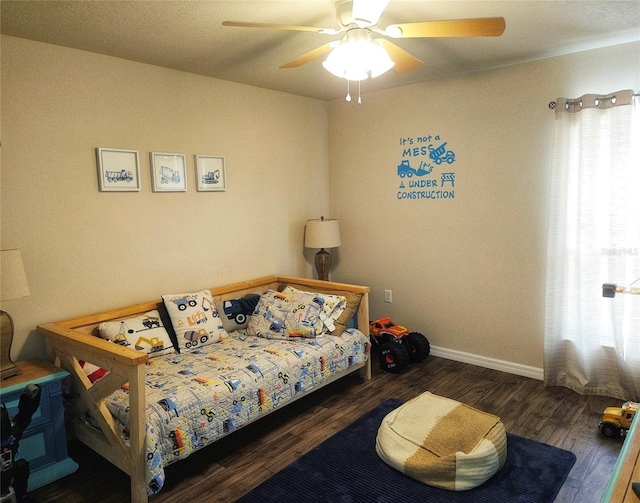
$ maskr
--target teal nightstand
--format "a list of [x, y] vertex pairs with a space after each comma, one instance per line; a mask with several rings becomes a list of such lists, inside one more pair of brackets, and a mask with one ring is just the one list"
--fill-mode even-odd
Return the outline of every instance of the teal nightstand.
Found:
[[28, 384], [38, 384], [41, 388], [41, 398], [39, 407], [32, 417], [32, 421], [24, 433], [19, 445], [20, 456], [29, 461], [31, 473], [29, 479], [28, 490], [31, 491], [76, 471], [79, 466], [68, 456], [62, 399], [62, 380], [69, 373], [49, 363], [38, 359], [15, 362], [23, 373], [0, 381], [0, 396], [2, 403], [6, 405], [10, 417], [14, 417], [18, 411], [19, 398]]

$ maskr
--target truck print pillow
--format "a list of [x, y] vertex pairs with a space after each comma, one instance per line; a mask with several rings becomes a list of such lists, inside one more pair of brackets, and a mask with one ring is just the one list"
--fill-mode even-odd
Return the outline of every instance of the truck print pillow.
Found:
[[174, 352], [175, 350], [168, 333], [164, 327], [158, 311], [152, 310], [142, 315], [135, 317], [118, 321], [113, 321], [100, 323], [98, 327], [98, 331], [101, 338], [108, 340], [117, 344], [149, 354], [149, 357], [154, 357]]
[[224, 328], [210, 291], [204, 290], [200, 292], [162, 295], [162, 297], [176, 335], [180, 352], [192, 351], [201, 346], [216, 343], [229, 336]]
[[[347, 297], [323, 293], [312, 293], [316, 296], [323, 298], [321, 318], [326, 328], [329, 332], [333, 332], [336, 328], [335, 323], [344, 311], [347, 305]], [[282, 292], [286, 294], [305, 293], [289, 285]]]
[[314, 338], [321, 335], [324, 327], [321, 317], [324, 299], [312, 293], [300, 292], [279, 292], [272, 290], [268, 290], [262, 294], [254, 312], [249, 318], [247, 333], [269, 339], [286, 339], [298, 337]]
[[224, 327], [227, 333], [237, 330], [246, 329], [247, 327], [249, 316], [253, 313], [260, 298], [260, 294], [251, 293], [240, 298], [215, 301]]

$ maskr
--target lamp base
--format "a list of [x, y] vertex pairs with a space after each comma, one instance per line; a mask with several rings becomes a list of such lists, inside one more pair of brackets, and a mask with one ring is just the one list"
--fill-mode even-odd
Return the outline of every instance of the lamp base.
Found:
[[331, 265], [331, 258], [329, 253], [323, 247], [315, 256], [315, 264], [318, 275], [318, 279], [328, 281], [328, 277]]
[[10, 353], [13, 336], [13, 321], [10, 315], [4, 311], [0, 310], [0, 344], [1, 348], [0, 357], [0, 377], [3, 381], [6, 378], [19, 374], [22, 372], [11, 360]]

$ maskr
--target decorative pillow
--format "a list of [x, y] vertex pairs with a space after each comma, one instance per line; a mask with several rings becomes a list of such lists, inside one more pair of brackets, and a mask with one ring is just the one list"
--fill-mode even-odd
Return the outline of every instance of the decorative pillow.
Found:
[[292, 337], [302, 337], [313, 338], [321, 335], [324, 327], [321, 316], [324, 299], [311, 293], [305, 292], [287, 293], [268, 290], [262, 294], [254, 312], [249, 318], [247, 329], [248, 334], [270, 339], [288, 339]]
[[210, 291], [204, 290], [199, 292], [179, 294], [168, 294], [162, 296], [164, 304], [167, 310], [177, 337], [179, 351], [192, 350], [200, 346], [216, 343], [229, 336], [224, 328]]
[[[322, 311], [321, 318], [327, 330], [331, 332], [335, 330], [335, 322], [346, 308], [347, 302], [346, 297], [325, 293], [312, 292], [314, 296], [321, 296], [324, 300]], [[289, 285], [283, 291], [284, 294], [309, 293], [297, 289]]]
[[149, 357], [154, 357], [170, 353], [175, 351], [173, 344], [164, 326], [157, 310], [153, 310], [141, 315], [123, 320], [104, 322], [99, 324], [98, 329], [100, 337], [118, 344], [149, 354]]
[[[329, 334], [339, 337], [350, 325], [349, 324], [355, 317], [359, 307], [363, 294], [361, 293], [349, 292], [345, 292], [345, 296], [347, 299], [347, 305], [342, 314], [335, 323], [336, 329]], [[368, 323], [367, 319], [364, 323]], [[354, 326], [356, 324], [350, 326]]]
[[228, 332], [246, 328], [248, 323], [249, 316], [253, 313], [261, 295], [256, 293], [254, 294], [248, 294], [238, 299], [216, 300], [216, 305], [225, 330]]
[[[348, 292], [340, 292], [347, 300], [346, 308], [335, 322], [335, 330], [327, 332], [331, 335], [340, 336], [348, 326], [349, 322], [353, 319], [358, 309], [362, 297], [362, 293]], [[309, 287], [305, 285], [293, 284], [286, 285], [297, 289], [306, 291]], [[324, 293], [320, 288], [319, 292], [324, 295]]]

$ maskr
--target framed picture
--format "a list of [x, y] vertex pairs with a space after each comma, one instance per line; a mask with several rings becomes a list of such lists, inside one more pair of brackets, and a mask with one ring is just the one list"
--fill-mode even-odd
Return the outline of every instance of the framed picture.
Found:
[[186, 178], [185, 155], [183, 154], [150, 152], [150, 160], [152, 175], [152, 187], [154, 192], [187, 191]]
[[98, 172], [99, 191], [140, 191], [139, 160], [138, 150], [129, 150], [105, 148], [96, 148], [96, 153]]
[[197, 187], [197, 191], [226, 191], [226, 181], [224, 157], [207, 155], [195, 155], [195, 163]]

